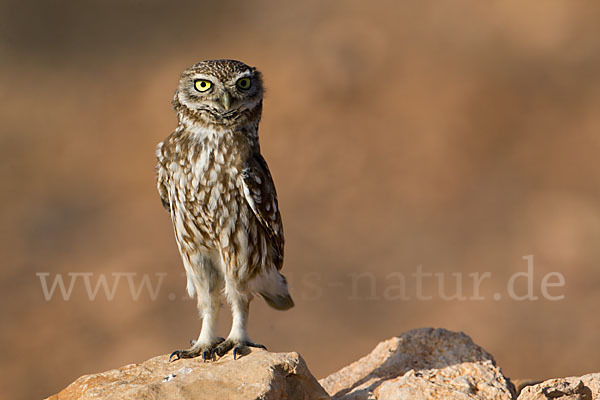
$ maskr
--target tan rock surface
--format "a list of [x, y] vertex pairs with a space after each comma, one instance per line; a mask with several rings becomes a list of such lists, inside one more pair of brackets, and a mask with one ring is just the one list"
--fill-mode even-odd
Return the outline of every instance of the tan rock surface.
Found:
[[424, 328], [414, 330], [380, 343], [370, 354], [320, 381], [322, 385], [334, 399], [352, 400], [373, 399], [432, 399], [445, 398], [468, 399], [512, 399], [514, 395], [514, 387], [502, 374], [500, 368], [496, 366], [492, 356], [474, 343], [467, 335], [442, 329]]
[[52, 396], [47, 400], [128, 399], [290, 399], [328, 399], [329, 397], [310, 372], [301, 356], [296, 353], [273, 353], [257, 350], [234, 361], [230, 354], [214, 362], [203, 362], [200, 358], [178, 360], [169, 364], [167, 356], [158, 356], [139, 364], [131, 364], [115, 370], [80, 377], [57, 395]]
[[[127, 365], [121, 368], [101, 373], [82, 376], [58, 394], [51, 396], [47, 400], [130, 399], [291, 399], [295, 400], [330, 399], [328, 393], [336, 400], [410, 400], [444, 399], [471, 400], [480, 399], [511, 400], [516, 398], [514, 386], [502, 373], [490, 354], [474, 343], [467, 335], [442, 329], [424, 328], [408, 332], [380, 343], [370, 354], [318, 382], [312, 375], [301, 356], [296, 353], [271, 353], [259, 349], [234, 361], [230, 354], [214, 362], [204, 362], [200, 359], [183, 359], [169, 364], [167, 356], [159, 356], [138, 364]], [[583, 376], [555, 379], [524, 387], [517, 400], [600, 400], [600, 373]]]
[[538, 384], [524, 387], [517, 400], [545, 400], [549, 399], [570, 400], [595, 400], [600, 399], [600, 373], [595, 373], [577, 377], [560, 378], [548, 380]]

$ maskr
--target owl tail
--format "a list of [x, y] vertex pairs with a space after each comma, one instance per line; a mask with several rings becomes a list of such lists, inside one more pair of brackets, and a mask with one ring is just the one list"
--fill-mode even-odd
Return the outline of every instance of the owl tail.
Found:
[[288, 310], [294, 306], [294, 302], [289, 293], [287, 293], [284, 295], [279, 295], [273, 296], [268, 293], [261, 292], [262, 297], [264, 298], [268, 305], [275, 309], [280, 310]]
[[270, 271], [256, 278], [254, 283], [256, 288], [256, 291], [264, 298], [268, 305], [277, 310], [286, 310], [291, 308], [294, 306], [294, 302], [289, 293], [286, 278], [273, 267]]

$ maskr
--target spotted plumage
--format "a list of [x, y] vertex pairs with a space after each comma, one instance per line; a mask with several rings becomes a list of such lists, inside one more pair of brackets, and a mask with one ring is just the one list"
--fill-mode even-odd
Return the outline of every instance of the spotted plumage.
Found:
[[[250, 342], [246, 332], [249, 304], [254, 294], [259, 294], [274, 308], [284, 310], [293, 306], [285, 278], [279, 271], [283, 265], [284, 245], [283, 228], [273, 181], [266, 162], [260, 153], [258, 129], [262, 108], [263, 89], [261, 72], [238, 61], [228, 60], [210, 60], [196, 64], [182, 74], [172, 103], [180, 121], [174, 132], [157, 146], [157, 186], [162, 203], [170, 213], [187, 277], [187, 290], [190, 296], [196, 297], [203, 322], [200, 335], [191, 348], [174, 352], [172, 358], [187, 358], [202, 355], [206, 360], [216, 354], [220, 356], [233, 348], [234, 355], [248, 347], [264, 347]], [[218, 337], [215, 330], [222, 294], [231, 305], [233, 317], [232, 329], [226, 340]]]

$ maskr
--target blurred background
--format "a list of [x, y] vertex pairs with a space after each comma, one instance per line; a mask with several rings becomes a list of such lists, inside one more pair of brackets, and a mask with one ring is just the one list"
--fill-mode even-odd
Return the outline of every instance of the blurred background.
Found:
[[[176, 127], [176, 117], [169, 104], [181, 71], [201, 59], [236, 58], [261, 69], [268, 89], [260, 131], [262, 150], [276, 182], [287, 240], [284, 272], [289, 278], [297, 306], [285, 314], [269, 309], [260, 298], [252, 303], [249, 335], [273, 351], [299, 351], [319, 379], [369, 352], [379, 341], [414, 328], [431, 326], [464, 331], [493, 355], [508, 377], [539, 379], [599, 371], [600, 231], [600, 78], [600, 3], [566, 1], [523, 2], [519, 0], [435, 2], [362, 1], [246, 2], [214, 1], [4, 1], [0, 2], [0, 164], [1, 195], [0, 344], [2, 352], [0, 398], [27, 399], [51, 396], [79, 376], [145, 360], [186, 346], [201, 328], [194, 302], [186, 299], [185, 281], [168, 214], [162, 208], [155, 188], [154, 147]], [[110, 301], [102, 288], [92, 301], [80, 274], [67, 301], [57, 289], [48, 301], [41, 282], [46, 278], [49, 288], [59, 273], [68, 289], [71, 273], [87, 273], [93, 288], [101, 275], [113, 286], [115, 273], [128, 273], [137, 288], [145, 275], [158, 291], [155, 298], [144, 288], [136, 301], [124, 276]], [[463, 295], [474, 296], [469, 273], [492, 273], [479, 290], [484, 300], [443, 300], [435, 278], [424, 279], [423, 291], [431, 300], [416, 299], [412, 275], [420, 264], [427, 273], [443, 273], [445, 294], [457, 292], [453, 274], [463, 273]], [[516, 301], [506, 296], [510, 276], [527, 270], [527, 255], [534, 255], [533, 289], [538, 301]], [[550, 295], [565, 295], [559, 302], [545, 299], [539, 290], [544, 275], [561, 272], [566, 285], [549, 289]], [[406, 300], [389, 298], [398, 285], [399, 273], [406, 277]], [[219, 330], [225, 335], [229, 330], [229, 311], [225, 307]], [[519, 278], [516, 291], [525, 294], [528, 282]]]

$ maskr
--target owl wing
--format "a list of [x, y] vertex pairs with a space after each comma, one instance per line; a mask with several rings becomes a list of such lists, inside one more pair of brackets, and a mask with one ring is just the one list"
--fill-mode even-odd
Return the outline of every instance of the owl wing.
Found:
[[165, 158], [162, 150], [163, 146], [162, 141], [158, 146], [156, 152], [157, 160], [158, 162], [156, 167], [157, 177], [157, 187], [160, 198], [163, 206], [167, 211], [171, 211], [171, 206], [169, 202], [168, 189], [167, 191], [168, 178], [168, 174], [167, 169], [165, 163]]
[[166, 210], [170, 212], [171, 210], [171, 206], [169, 202], [168, 193], [165, 183], [165, 181], [161, 178], [161, 174], [159, 173], [158, 175], [157, 186], [162, 205]]
[[260, 154], [255, 154], [247, 160], [242, 173], [244, 196], [257, 219], [270, 237], [274, 252], [273, 258], [277, 269], [281, 269], [283, 263], [284, 247], [284, 242], [283, 227], [278, 205], [277, 196], [273, 180], [270, 173], [266, 162]]

